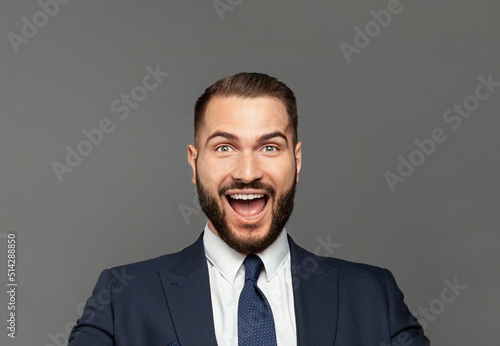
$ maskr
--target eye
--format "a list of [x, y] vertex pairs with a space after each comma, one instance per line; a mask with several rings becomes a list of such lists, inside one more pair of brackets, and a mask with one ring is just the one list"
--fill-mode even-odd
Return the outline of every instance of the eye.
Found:
[[266, 145], [268, 146], [264, 146], [263, 149], [264, 152], [273, 152], [277, 151], [277, 148], [276, 147], [271, 145]]
[[225, 145], [218, 147], [216, 150], [219, 152], [229, 152], [234, 150], [230, 147], [226, 145]]

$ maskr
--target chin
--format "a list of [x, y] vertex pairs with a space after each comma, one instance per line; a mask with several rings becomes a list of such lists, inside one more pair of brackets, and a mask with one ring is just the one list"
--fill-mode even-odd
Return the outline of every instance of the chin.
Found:
[[231, 247], [235, 250], [241, 253], [247, 254], [260, 252], [264, 250], [274, 242], [281, 232], [281, 230], [272, 234], [269, 224], [266, 226], [246, 225], [247, 226], [234, 228], [230, 226], [227, 232], [219, 233], [219, 236]]
[[255, 225], [244, 225], [242, 226], [235, 227], [230, 226], [230, 231], [234, 236], [235, 238], [250, 242], [253, 241], [257, 242], [269, 236], [270, 230], [270, 225], [263, 226]]

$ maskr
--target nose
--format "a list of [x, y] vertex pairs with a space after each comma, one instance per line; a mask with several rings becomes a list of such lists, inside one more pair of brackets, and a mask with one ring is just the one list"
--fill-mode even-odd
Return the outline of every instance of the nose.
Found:
[[259, 159], [251, 152], [246, 153], [244, 152], [240, 152], [237, 159], [235, 160], [234, 165], [232, 172], [232, 176], [235, 181], [240, 181], [247, 184], [257, 180], [261, 179], [263, 175], [260, 164]]

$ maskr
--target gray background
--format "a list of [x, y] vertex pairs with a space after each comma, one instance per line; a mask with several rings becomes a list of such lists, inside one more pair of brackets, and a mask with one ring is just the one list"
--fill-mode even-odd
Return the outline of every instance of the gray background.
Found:
[[[231, 6], [220, 18], [211, 1], [72, 1], [59, 7], [58, 12], [15, 52], [7, 34], [22, 35], [23, 16], [31, 22], [41, 7], [34, 1], [4, 1], [0, 13], [0, 116], [1, 194], [0, 210], [1, 292], [6, 291], [6, 233], [16, 232], [18, 244], [17, 339], [7, 338], [4, 322], [0, 331], [0, 345], [59, 345], [66, 339], [65, 327], [75, 322], [102, 269], [177, 251], [197, 238], [206, 220], [198, 209], [185, 149], [192, 141], [192, 108], [203, 89], [220, 77], [243, 71], [261, 71], [280, 78], [296, 92], [299, 108], [299, 136], [303, 144], [303, 165], [295, 212], [286, 228], [298, 243], [312, 251], [389, 268], [394, 274], [412, 312], [430, 308], [430, 317], [425, 318], [426, 332], [435, 345], [492, 345], [500, 343], [497, 330], [500, 324], [498, 207], [499, 175], [498, 148], [500, 89], [493, 92], [456, 130], [443, 120], [443, 112], [473, 94], [481, 76], [500, 82], [498, 1], [401, 1], [401, 11], [348, 62], [340, 47], [341, 41], [354, 46], [355, 27], [363, 28], [374, 19], [370, 11], [386, 10], [389, 1], [220, 1]], [[383, 172], [397, 173], [399, 154], [406, 158], [418, 147], [413, 141], [430, 137], [434, 128], [442, 128], [448, 137], [405, 181], [390, 189]], [[74, 149], [85, 138], [81, 131], [97, 128], [102, 118], [109, 118], [115, 127], [60, 183], [51, 165], [55, 161], [65, 164], [66, 145]], [[142, 83], [147, 67], [159, 65], [159, 70], [171, 73], [123, 120], [109, 108], [112, 102]], [[443, 302], [441, 294], [447, 280], [467, 286], [452, 302]], [[7, 294], [0, 294], [0, 320], [7, 319]], [[185, 218], [180, 210], [189, 207], [193, 213]], [[320, 244], [335, 243], [328, 253]]]

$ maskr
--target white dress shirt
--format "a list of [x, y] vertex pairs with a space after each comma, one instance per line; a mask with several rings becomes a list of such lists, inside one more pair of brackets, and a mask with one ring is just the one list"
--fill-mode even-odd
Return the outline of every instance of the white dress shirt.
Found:
[[[245, 282], [245, 269], [243, 263], [246, 256], [229, 247], [226, 243], [210, 230], [207, 223], [203, 239], [209, 271], [210, 287], [215, 330], [218, 346], [238, 346], [238, 301]], [[257, 254], [263, 262], [264, 267], [258, 280], [257, 284], [268, 300], [272, 310], [276, 330], [277, 346], [293, 346], [297, 345], [290, 254], [286, 230], [283, 230], [278, 239], [265, 250]]]

